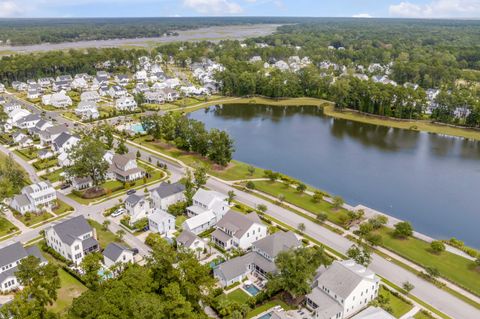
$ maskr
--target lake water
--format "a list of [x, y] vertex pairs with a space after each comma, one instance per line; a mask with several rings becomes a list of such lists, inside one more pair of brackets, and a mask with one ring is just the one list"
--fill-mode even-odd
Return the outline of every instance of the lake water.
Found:
[[437, 238], [449, 238], [454, 236], [475, 247], [480, 248], [480, 201], [478, 197], [480, 193], [480, 143], [458, 138], [371, 125], [326, 117], [320, 108], [307, 106], [297, 107], [288, 107], [253, 105], [226, 105], [193, 112], [190, 117], [204, 122], [208, 128], [217, 128], [227, 130], [235, 140], [235, 159], [260, 167], [281, 172], [316, 187], [341, 196], [351, 205], [361, 204], [411, 222], [416, 230]]

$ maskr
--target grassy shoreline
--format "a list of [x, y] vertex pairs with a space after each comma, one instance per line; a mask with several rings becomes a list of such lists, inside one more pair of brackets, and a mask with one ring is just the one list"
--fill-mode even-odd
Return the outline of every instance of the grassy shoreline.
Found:
[[[262, 104], [276, 106], [292, 106], [309, 105], [323, 107], [325, 115], [335, 118], [348, 120], [362, 123], [389, 127], [417, 131], [432, 133], [465, 138], [475, 140], [480, 140], [480, 130], [450, 126], [448, 125], [433, 123], [427, 120], [407, 120], [384, 117], [362, 113], [347, 109], [340, 111], [334, 109], [334, 104], [329, 101], [313, 98], [290, 98], [277, 100], [261, 97], [254, 97], [250, 98], [234, 98], [222, 100], [220, 104]], [[210, 103], [187, 109], [184, 112], [188, 113], [215, 105], [215, 100]]]

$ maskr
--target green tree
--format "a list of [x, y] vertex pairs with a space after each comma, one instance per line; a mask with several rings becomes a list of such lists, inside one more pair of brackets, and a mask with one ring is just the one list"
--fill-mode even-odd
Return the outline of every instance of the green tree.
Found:
[[194, 172], [194, 182], [196, 189], [198, 189], [204, 186], [206, 183], [208, 179], [207, 172], [207, 168], [203, 165], [197, 165], [197, 166]]
[[256, 170], [254, 166], [250, 165], [247, 167], [248, 174], [251, 176], [253, 176], [255, 172], [255, 170]]
[[234, 142], [230, 137], [227, 132], [216, 129], [212, 129], [209, 134], [209, 150], [207, 155], [210, 160], [217, 164], [222, 166], [226, 166], [232, 159], [233, 152], [235, 151], [234, 146]]
[[415, 288], [415, 286], [408, 281], [404, 282], [402, 286], [404, 290], [407, 290], [405, 291], [409, 292]]
[[105, 149], [103, 143], [88, 136], [80, 140], [78, 144], [70, 149], [68, 155], [70, 161], [72, 165], [65, 167], [65, 172], [70, 176], [76, 176], [83, 177], [87, 176], [91, 178], [95, 187], [97, 187], [104, 182], [109, 165], [107, 161], [103, 157], [105, 153]]
[[394, 235], [399, 238], [406, 238], [413, 235], [413, 228], [410, 222], [400, 222], [396, 224], [394, 226], [395, 230], [394, 231]]
[[305, 184], [301, 183], [300, 182], [297, 186], [296, 190], [301, 193], [305, 192], [305, 191], [307, 188]]
[[102, 229], [105, 231], [107, 231], [109, 226], [111, 223], [111, 221], [107, 219], [102, 223]]
[[319, 191], [315, 191], [312, 197], [312, 201], [315, 203], [318, 203], [323, 200], [323, 194], [320, 192]]
[[116, 150], [114, 151], [118, 154], [123, 155], [128, 153], [129, 151], [127, 146], [126, 145], [125, 139], [122, 138], [118, 144]]
[[311, 284], [317, 269], [321, 265], [328, 265], [331, 261], [321, 248], [298, 248], [281, 252], [277, 257], [275, 261], [278, 271], [274, 276], [273, 274], [267, 284], [267, 291], [274, 292], [283, 290], [289, 293], [294, 299], [300, 296], [307, 294], [311, 291]]
[[446, 247], [444, 243], [441, 241], [437, 240], [430, 242], [430, 247], [431, 251], [435, 253], [435, 254], [439, 254], [444, 251], [445, 251]]
[[440, 276], [440, 273], [438, 269], [434, 267], [426, 267], [425, 270], [427, 275], [432, 278], [436, 278]]
[[167, 211], [174, 216], [179, 216], [183, 215], [186, 211], [187, 206], [187, 202], [185, 201], [179, 201], [179, 202], [169, 205]]
[[117, 241], [122, 241], [125, 234], [126, 234], [125, 230], [121, 229], [120, 229], [118, 230], [117, 230], [115, 234], [116, 234], [116, 237]]
[[184, 184], [185, 188], [184, 194], [186, 199], [187, 205], [188, 206], [192, 205], [192, 200], [196, 190], [195, 184], [193, 180], [192, 173], [188, 168], [185, 175], [185, 176], [182, 182]]
[[246, 188], [252, 190], [256, 189], [255, 188], [255, 185], [253, 181], [248, 181], [245, 185]]
[[267, 210], [268, 209], [266, 205], [262, 204], [258, 204], [257, 206], [257, 210], [263, 213], [265, 213]]
[[368, 267], [372, 260], [371, 253], [365, 245], [361, 249], [360, 247], [356, 245], [352, 245], [348, 250], [347, 252], [347, 256], [352, 259], [358, 264]]
[[335, 209], [339, 209], [340, 208], [344, 205], [344, 201], [342, 197], [338, 196], [334, 196], [333, 199], [333, 200], [332, 204]]
[[82, 269], [83, 273], [82, 277], [85, 282], [86, 286], [91, 289], [97, 289], [101, 279], [99, 272], [102, 266], [100, 261], [103, 259], [101, 254], [96, 252], [92, 252], [94, 253], [87, 254], [83, 259], [80, 264], [80, 268]]
[[297, 229], [301, 232], [304, 232], [306, 229], [306, 227], [304, 223], [299, 223], [297, 228], [299, 228]]
[[322, 223], [326, 221], [328, 217], [326, 213], [320, 212], [316, 215], [316, 220], [320, 223]]
[[232, 204], [233, 201], [236, 196], [235, 192], [233, 190], [229, 190], [227, 194], [228, 194], [228, 203], [229, 205]]

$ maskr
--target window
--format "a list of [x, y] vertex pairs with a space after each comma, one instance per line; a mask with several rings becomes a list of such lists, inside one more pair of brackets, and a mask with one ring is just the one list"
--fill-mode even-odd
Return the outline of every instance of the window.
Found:
[[74, 250], [79, 250], [80, 246], [79, 248], [79, 245], [76, 245], [74, 248]]

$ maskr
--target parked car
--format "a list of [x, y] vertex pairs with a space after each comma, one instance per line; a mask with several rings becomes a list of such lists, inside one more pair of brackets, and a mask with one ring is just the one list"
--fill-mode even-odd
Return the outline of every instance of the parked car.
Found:
[[60, 189], [63, 190], [68, 189], [70, 186], [70, 184], [64, 184], [62, 185], [61, 185]]
[[130, 189], [132, 190], [127, 191], [126, 195], [127, 193], [127, 195], [131, 195], [137, 192], [136, 191], [135, 189]]
[[117, 217], [121, 215], [127, 211], [123, 208], [120, 208], [118, 209], [111, 214], [112, 217]]

